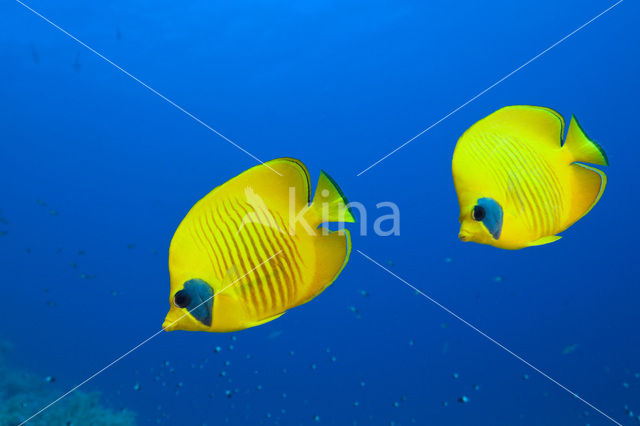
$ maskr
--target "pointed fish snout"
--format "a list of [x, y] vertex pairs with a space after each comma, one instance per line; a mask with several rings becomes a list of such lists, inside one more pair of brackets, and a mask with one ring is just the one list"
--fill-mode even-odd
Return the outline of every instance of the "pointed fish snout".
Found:
[[465, 242], [469, 241], [470, 237], [470, 234], [467, 232], [463, 230], [462, 229], [459, 233], [458, 237], [461, 241]]

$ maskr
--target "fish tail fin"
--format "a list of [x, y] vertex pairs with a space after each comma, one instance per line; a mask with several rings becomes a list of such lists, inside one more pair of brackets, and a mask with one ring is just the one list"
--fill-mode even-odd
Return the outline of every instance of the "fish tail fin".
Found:
[[349, 202], [335, 181], [325, 172], [321, 171], [318, 184], [310, 208], [316, 220], [317, 224], [330, 222], [351, 223], [355, 223], [356, 221], [349, 206]]
[[312, 299], [322, 292], [333, 283], [340, 274], [346, 265], [349, 259], [351, 251], [351, 240], [349, 231], [345, 229], [332, 232], [328, 231], [318, 236], [315, 242], [316, 251], [315, 270], [315, 275], [313, 281], [313, 285], [309, 288], [307, 293], [301, 297], [301, 303], [305, 303]]
[[603, 166], [607, 166], [609, 165], [607, 156], [603, 148], [598, 144], [590, 139], [586, 134], [578, 122], [575, 116], [572, 116], [565, 141], [564, 145], [571, 155], [573, 161], [588, 163]]
[[579, 163], [575, 163], [570, 166], [573, 173], [573, 190], [571, 196], [569, 213], [567, 227], [574, 223], [588, 213], [600, 199], [606, 186], [607, 180], [606, 174], [596, 168]]

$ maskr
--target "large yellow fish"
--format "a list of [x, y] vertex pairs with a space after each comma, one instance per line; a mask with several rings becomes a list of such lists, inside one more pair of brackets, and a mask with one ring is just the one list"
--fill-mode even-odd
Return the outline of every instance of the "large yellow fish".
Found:
[[335, 182], [323, 171], [311, 204], [309, 172], [300, 161], [283, 157], [252, 168], [216, 188], [193, 206], [177, 229], [171, 242], [169, 253], [170, 287], [170, 308], [163, 326], [165, 330], [180, 330], [223, 332], [234, 331], [262, 324], [278, 317], [291, 308], [307, 302], [319, 294], [335, 280], [348, 261], [350, 250], [350, 236], [347, 230], [330, 231], [322, 224], [330, 222], [355, 222], [344, 196]]
[[550, 108], [531, 106], [510, 106], [501, 109], [476, 123], [463, 134], [456, 146], [452, 163], [453, 178], [459, 201], [461, 226], [459, 236], [462, 241], [472, 241], [507, 249], [516, 249], [549, 243], [562, 238], [556, 234], [565, 230], [590, 211], [603, 194], [607, 179], [603, 172], [584, 163], [606, 166], [608, 162], [605, 152], [599, 145], [588, 138], [573, 116], [563, 143], [565, 123], [561, 115]]

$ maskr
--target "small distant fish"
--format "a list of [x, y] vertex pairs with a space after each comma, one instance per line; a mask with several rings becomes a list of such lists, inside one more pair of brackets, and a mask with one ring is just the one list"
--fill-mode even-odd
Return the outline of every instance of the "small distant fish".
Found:
[[571, 345], [567, 345], [564, 349], [563, 347], [562, 353], [563, 355], [567, 355], [570, 354], [579, 348], [579, 344], [569, 344]]
[[58, 216], [59, 214], [60, 213], [56, 210], [50, 210], [49, 213], [51, 216]]
[[77, 52], [75, 58], [73, 65], [73, 69], [77, 72], [81, 70], [82, 66], [80, 62], [80, 52]]
[[356, 222], [338, 185], [322, 171], [312, 203], [309, 173], [304, 165], [296, 159], [282, 158], [254, 167], [216, 188], [193, 206], [175, 232], [169, 249], [170, 299], [171, 306], [163, 325], [166, 330], [229, 332], [256, 326], [274, 320], [290, 309], [310, 301], [326, 289], [338, 276], [348, 261], [350, 250], [350, 235], [345, 229], [331, 232], [320, 224], [331, 222]]
[[3, 217], [1, 218], [0, 219], [0, 223], [5, 224], [3, 225], [8, 225], [9, 223], [7, 219]]
[[127, 243], [127, 248], [130, 249], [134, 249], [136, 246], [136, 244], [134, 243], [129, 243], [128, 245]]
[[8, 231], [0, 231], [0, 236], [4, 236], [8, 235]]
[[34, 44], [31, 44], [30, 47], [31, 55], [34, 63], [39, 63], [40, 59], [39, 53], [38, 52]]
[[38, 205], [43, 207], [46, 206], [46, 203], [43, 201], [39, 199], [37, 200], [36, 201], [36, 202]]
[[463, 134], [456, 146], [452, 163], [453, 177], [460, 208], [460, 239], [507, 249], [516, 249], [550, 243], [562, 238], [556, 234], [565, 230], [589, 212], [603, 195], [607, 180], [604, 171], [582, 163], [607, 166], [608, 160], [604, 150], [586, 135], [573, 116], [563, 143], [565, 124], [563, 117], [552, 109], [533, 106], [509, 106], [501, 109], [476, 123]]

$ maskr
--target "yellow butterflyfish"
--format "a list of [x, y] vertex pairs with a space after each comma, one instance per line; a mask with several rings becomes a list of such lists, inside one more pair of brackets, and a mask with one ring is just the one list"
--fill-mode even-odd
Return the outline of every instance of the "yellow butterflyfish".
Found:
[[216, 188], [193, 206], [178, 227], [171, 242], [169, 254], [170, 288], [170, 308], [163, 325], [165, 330], [179, 330], [222, 332], [236, 331], [265, 323], [278, 317], [291, 308], [306, 303], [318, 295], [334, 281], [347, 263], [350, 252], [350, 233], [345, 229], [330, 232], [325, 224], [332, 222], [356, 222], [338, 185], [323, 171], [311, 203], [309, 172], [299, 160], [282, 158], [251, 168]]
[[562, 238], [556, 234], [565, 230], [589, 212], [602, 196], [607, 180], [605, 172], [583, 163], [607, 166], [608, 160], [604, 150], [587, 136], [573, 115], [563, 142], [565, 124], [562, 115], [549, 108], [523, 105], [502, 108], [471, 126], [458, 141], [454, 152], [452, 164], [453, 179], [459, 201], [461, 226], [459, 236], [462, 241], [471, 241], [506, 249], [516, 249], [549, 243]]

